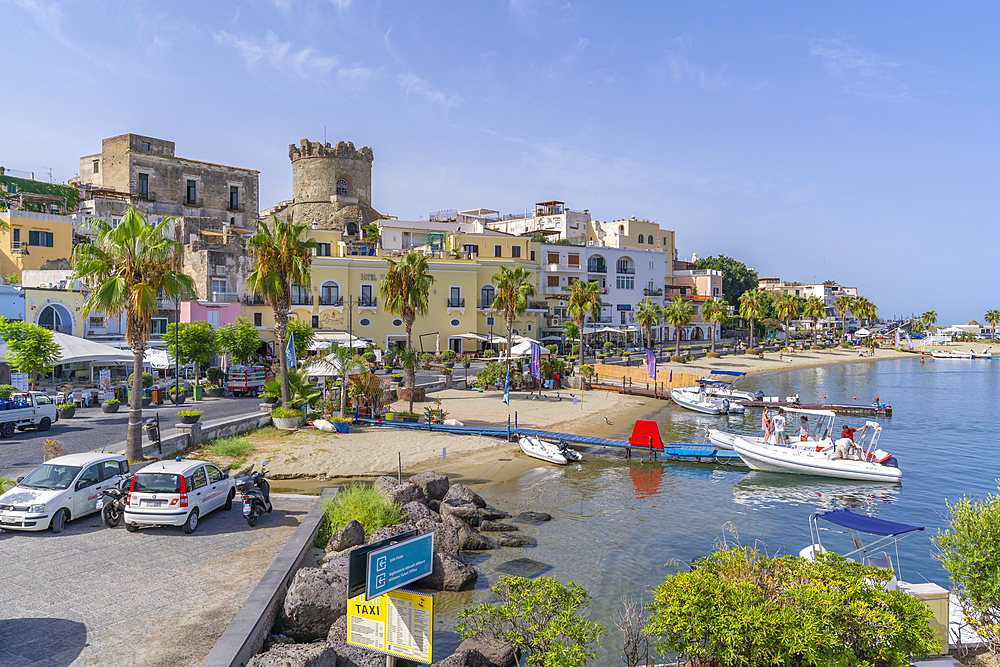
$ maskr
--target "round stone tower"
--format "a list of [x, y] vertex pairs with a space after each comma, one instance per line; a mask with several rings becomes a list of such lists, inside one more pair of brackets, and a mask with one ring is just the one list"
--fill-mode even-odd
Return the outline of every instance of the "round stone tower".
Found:
[[336, 146], [302, 139], [299, 146], [289, 144], [289, 156], [292, 166], [292, 184], [293, 198], [290, 217], [295, 223], [315, 224], [322, 229], [336, 229], [350, 236], [358, 236], [362, 226], [378, 218], [371, 206], [371, 172], [373, 155], [372, 148], [364, 147], [359, 150], [350, 142], [339, 142]]

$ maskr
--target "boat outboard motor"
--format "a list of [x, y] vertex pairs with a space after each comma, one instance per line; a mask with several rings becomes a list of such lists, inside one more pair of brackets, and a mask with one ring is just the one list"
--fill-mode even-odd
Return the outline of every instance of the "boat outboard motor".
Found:
[[757, 401], [763, 401], [763, 400], [765, 396], [764, 392], [761, 390], [759, 390], [754, 393], [755, 399]]
[[884, 466], [896, 468], [898, 469], [898, 462], [895, 456], [891, 456], [880, 463]]

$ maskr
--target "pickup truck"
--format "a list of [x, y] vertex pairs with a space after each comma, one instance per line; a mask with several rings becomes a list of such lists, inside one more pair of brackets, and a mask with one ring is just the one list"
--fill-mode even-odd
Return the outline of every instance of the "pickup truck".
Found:
[[[22, 430], [28, 427], [33, 427], [40, 431], [47, 431], [53, 422], [57, 421], [56, 406], [52, 398], [43, 392], [30, 391], [21, 393], [12, 393], [8, 402], [2, 402], [4, 409], [0, 409], [0, 437], [8, 438], [14, 435], [15, 429]], [[19, 403], [22, 407], [8, 407]]]
[[234, 365], [229, 368], [226, 379], [226, 389], [236, 396], [246, 395], [255, 396], [263, 389], [265, 383], [268, 379], [269, 369], [257, 366], [250, 366]]

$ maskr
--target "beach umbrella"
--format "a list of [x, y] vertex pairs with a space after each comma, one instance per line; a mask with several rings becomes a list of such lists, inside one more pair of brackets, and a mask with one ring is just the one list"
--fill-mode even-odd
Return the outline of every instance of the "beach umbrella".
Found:
[[[524, 341], [512, 347], [511, 352], [511, 357], [516, 357], [531, 354], [531, 341]], [[542, 355], [550, 355], [551, 353], [543, 347], [539, 350]]]
[[853, 333], [855, 334], [853, 335], [860, 337], [865, 337], [870, 335], [870, 331], [866, 329], [862, 328]]

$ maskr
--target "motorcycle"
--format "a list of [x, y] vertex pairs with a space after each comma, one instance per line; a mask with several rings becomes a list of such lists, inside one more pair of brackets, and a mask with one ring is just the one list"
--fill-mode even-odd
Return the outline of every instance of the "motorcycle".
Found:
[[101, 495], [96, 502], [96, 508], [101, 514], [102, 521], [107, 528], [114, 528], [121, 524], [125, 507], [125, 503], [132, 479], [132, 474], [121, 477], [116, 484], [101, 491]]
[[269, 495], [270, 487], [265, 478], [267, 461], [264, 461], [260, 472], [253, 472], [253, 466], [240, 473], [236, 480], [236, 489], [242, 494], [243, 513], [250, 527], [255, 526], [259, 516], [272, 511], [272, 506]]

